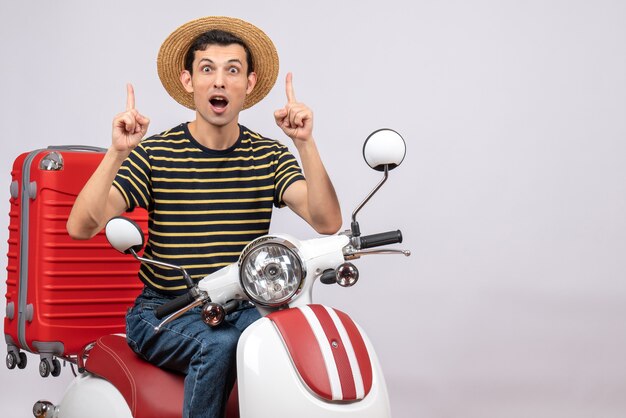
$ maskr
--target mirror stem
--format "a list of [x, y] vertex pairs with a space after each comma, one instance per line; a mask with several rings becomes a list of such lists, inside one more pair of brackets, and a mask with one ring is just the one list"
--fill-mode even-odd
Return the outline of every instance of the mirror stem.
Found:
[[134, 258], [139, 261], [144, 262], [166, 268], [180, 271], [182, 274], [186, 284], [189, 289], [195, 288], [195, 284], [189, 275], [183, 267], [178, 266], [171, 264], [165, 263], [157, 260], [144, 258], [139, 256], [134, 249], [131, 248], [130, 251]]
[[384, 176], [382, 180], [357, 208], [356, 208], [352, 214], [351, 232], [353, 237], [360, 237], [360, 230], [358, 222], [356, 220], [356, 215], [371, 198], [382, 186], [388, 178], [389, 166], [385, 164], [384, 169]]

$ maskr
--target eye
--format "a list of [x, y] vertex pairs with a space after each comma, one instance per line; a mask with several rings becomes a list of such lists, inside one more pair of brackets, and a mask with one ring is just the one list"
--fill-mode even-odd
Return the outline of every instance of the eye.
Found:
[[239, 69], [236, 67], [230, 67], [229, 70], [230, 73], [233, 74], [237, 74], [239, 73]]
[[201, 72], [206, 73], [207, 73], [211, 72], [211, 68], [208, 66], [205, 66], [201, 67]]

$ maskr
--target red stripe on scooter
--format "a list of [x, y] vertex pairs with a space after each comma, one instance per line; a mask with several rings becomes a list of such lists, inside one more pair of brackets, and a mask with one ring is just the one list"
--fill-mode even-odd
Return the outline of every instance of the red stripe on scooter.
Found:
[[319, 345], [313, 332], [303, 313], [298, 309], [288, 309], [281, 311], [274, 312], [266, 316], [275, 324], [279, 331], [295, 366], [302, 379], [311, 390], [324, 399], [332, 400], [332, 394], [330, 382], [326, 367]]
[[371, 391], [373, 376], [372, 367], [368, 351], [360, 332], [350, 317], [341, 311], [334, 309], [347, 332], [354, 350], [359, 366], [363, 381], [364, 391], [364, 397]]
[[[343, 400], [356, 400], [356, 391], [353, 374], [346, 351], [344, 343], [332, 319], [324, 307], [320, 305], [309, 305], [310, 309], [314, 312], [320, 323], [323, 329], [329, 345], [333, 354], [341, 384], [342, 396]], [[332, 345], [335, 342], [336, 347]]]

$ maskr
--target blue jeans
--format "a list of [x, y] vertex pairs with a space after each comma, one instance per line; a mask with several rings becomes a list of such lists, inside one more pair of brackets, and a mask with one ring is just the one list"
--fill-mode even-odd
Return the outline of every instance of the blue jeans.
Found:
[[223, 418], [225, 405], [235, 380], [236, 348], [237, 342], [244, 329], [261, 317], [255, 308], [246, 308], [230, 313], [221, 325], [212, 329], [202, 321], [200, 315], [201, 307], [194, 308], [167, 325], [157, 334], [153, 328], [162, 321], [155, 318], [154, 309], [172, 298], [145, 288], [127, 314], [126, 323], [127, 340], [131, 348], [143, 358], [160, 367], [185, 374], [183, 418]]

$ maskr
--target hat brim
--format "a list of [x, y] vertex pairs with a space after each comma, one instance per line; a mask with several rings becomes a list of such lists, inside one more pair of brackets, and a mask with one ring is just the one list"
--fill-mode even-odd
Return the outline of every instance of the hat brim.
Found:
[[246, 97], [243, 108], [249, 108], [264, 98], [274, 86], [278, 75], [279, 61], [276, 49], [270, 38], [261, 30], [248, 22], [235, 18], [220, 16], [208, 16], [191, 21], [181, 26], [169, 35], [160, 48], [157, 60], [158, 75], [163, 85], [172, 98], [185, 107], [195, 110], [193, 95], [185, 90], [180, 80], [181, 73], [184, 69], [184, 61], [186, 53], [195, 39], [204, 32], [216, 29], [226, 31], [240, 38], [250, 50], [254, 64], [254, 71], [257, 75], [257, 79], [254, 89]]

